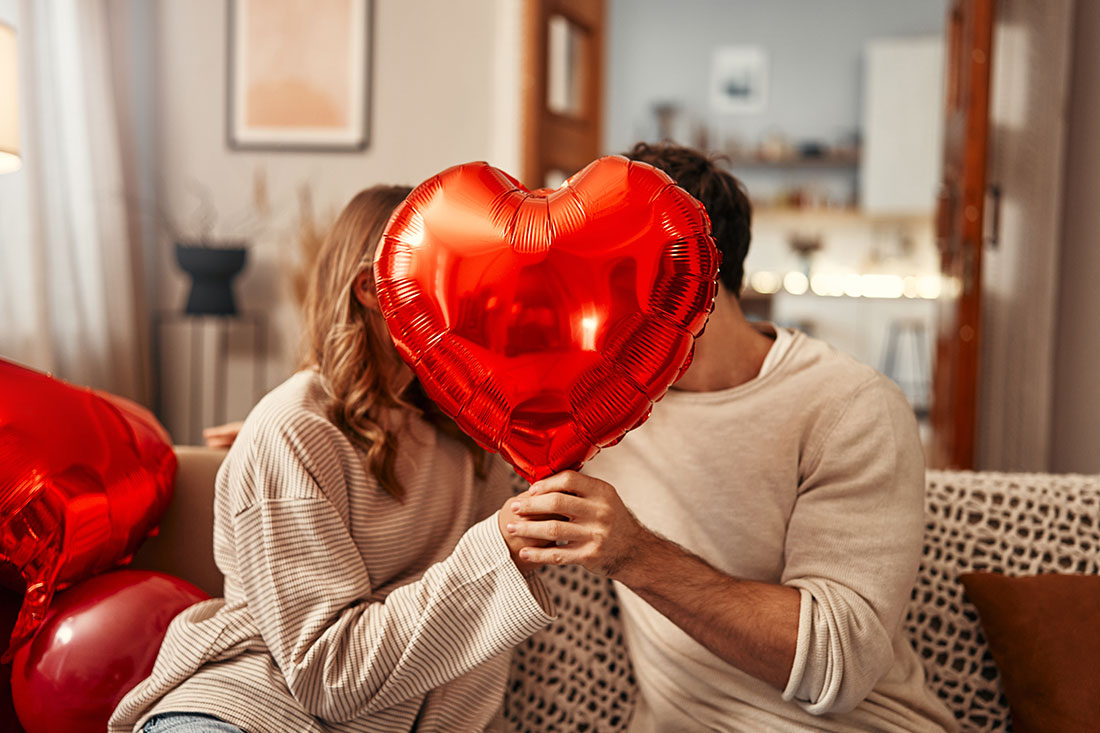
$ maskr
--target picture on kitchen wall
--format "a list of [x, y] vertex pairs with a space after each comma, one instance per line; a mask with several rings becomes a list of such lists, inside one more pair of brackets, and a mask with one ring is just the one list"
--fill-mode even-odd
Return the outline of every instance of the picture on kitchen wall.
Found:
[[713, 54], [711, 88], [711, 106], [715, 112], [729, 114], [753, 114], [763, 112], [767, 101], [768, 66], [766, 53], [762, 48], [750, 46], [732, 46], [717, 48]]
[[228, 21], [229, 69], [228, 138], [230, 147], [238, 149], [325, 150], [362, 150], [367, 143], [370, 20], [370, 0], [230, 0]]

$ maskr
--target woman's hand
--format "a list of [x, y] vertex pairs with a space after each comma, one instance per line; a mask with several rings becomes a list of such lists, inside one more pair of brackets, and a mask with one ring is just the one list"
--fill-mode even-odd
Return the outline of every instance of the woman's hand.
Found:
[[236, 439], [241, 430], [243, 423], [238, 421], [203, 429], [203, 437], [207, 447], [216, 448], [229, 448]]
[[528, 496], [528, 491], [516, 496], [508, 498], [498, 513], [498, 527], [509, 549], [512, 559], [522, 574], [527, 575], [539, 568], [543, 563], [526, 561], [520, 558], [520, 551], [526, 547], [545, 547], [548, 543], [541, 541], [526, 539], [508, 531], [507, 527], [521, 520], [511, 508], [517, 499]]

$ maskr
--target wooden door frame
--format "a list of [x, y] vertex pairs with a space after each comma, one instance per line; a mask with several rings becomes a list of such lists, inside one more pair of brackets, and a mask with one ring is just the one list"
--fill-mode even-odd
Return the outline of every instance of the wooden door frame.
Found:
[[940, 307], [940, 322], [933, 379], [931, 464], [936, 467], [970, 469], [974, 467], [977, 424], [979, 357], [981, 338], [981, 267], [988, 144], [994, 0], [954, 0], [948, 8], [943, 183], [937, 209], [936, 233], [945, 285]]
[[[558, 169], [570, 175], [598, 156], [602, 121], [604, 39], [606, 18], [604, 0], [526, 0], [524, 22], [525, 50], [523, 92], [523, 108], [522, 181], [530, 188], [543, 187], [547, 171]], [[550, 112], [547, 103], [547, 59], [549, 19], [555, 15], [561, 15], [585, 31], [587, 40], [582, 49], [582, 72], [584, 76], [580, 114], [574, 117]]]

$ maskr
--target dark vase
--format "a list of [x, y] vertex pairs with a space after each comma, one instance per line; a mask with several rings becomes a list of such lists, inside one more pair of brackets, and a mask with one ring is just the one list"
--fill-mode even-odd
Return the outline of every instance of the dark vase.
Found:
[[242, 246], [205, 246], [200, 244], [176, 243], [176, 257], [181, 269], [192, 277], [192, 284], [185, 308], [185, 313], [193, 315], [214, 315], [229, 316], [236, 315], [237, 309], [232, 288], [232, 281], [244, 267], [247, 250]]

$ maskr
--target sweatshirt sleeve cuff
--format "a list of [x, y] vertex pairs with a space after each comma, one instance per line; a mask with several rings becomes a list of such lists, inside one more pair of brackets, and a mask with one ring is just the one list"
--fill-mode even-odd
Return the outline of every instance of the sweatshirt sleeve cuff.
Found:
[[541, 629], [556, 618], [556, 611], [549, 592], [536, 573], [527, 578], [519, 571], [512, 559], [507, 545], [499, 530], [496, 512], [470, 528], [461, 545], [469, 541], [472, 548], [486, 553], [500, 590], [507, 599], [511, 610], [516, 614], [514, 621], [529, 630], [526, 635]]
[[810, 641], [812, 622], [812, 595], [805, 588], [799, 588], [800, 594], [800, 606], [798, 631], [795, 656], [787, 684], [782, 694], [782, 699], [786, 701], [795, 700], [802, 683], [809, 657]]

